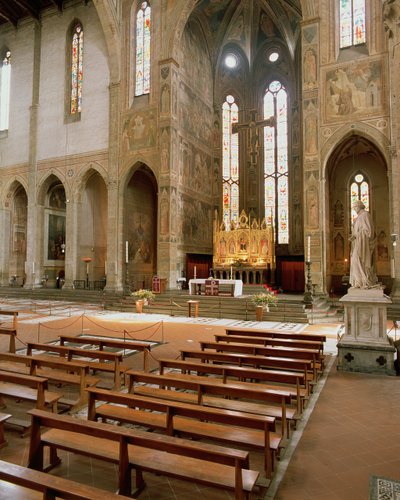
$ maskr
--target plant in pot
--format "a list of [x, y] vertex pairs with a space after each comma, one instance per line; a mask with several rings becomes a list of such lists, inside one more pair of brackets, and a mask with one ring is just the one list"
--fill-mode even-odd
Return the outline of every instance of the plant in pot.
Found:
[[256, 314], [257, 320], [262, 321], [263, 310], [269, 311], [270, 306], [277, 306], [278, 299], [277, 294], [271, 291], [263, 292], [251, 296], [251, 302], [255, 305], [256, 309]]
[[146, 289], [140, 289], [133, 292], [132, 292], [131, 296], [134, 297], [135, 301], [136, 307], [137, 312], [141, 313], [143, 310], [143, 305], [147, 305], [150, 302], [154, 301], [155, 297], [154, 293], [150, 290]]

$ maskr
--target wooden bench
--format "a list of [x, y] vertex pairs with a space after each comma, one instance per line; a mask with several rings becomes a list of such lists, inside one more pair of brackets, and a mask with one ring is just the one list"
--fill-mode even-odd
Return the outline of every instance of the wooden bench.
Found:
[[94, 346], [98, 347], [100, 351], [103, 351], [105, 347], [110, 348], [119, 349], [123, 351], [128, 350], [135, 350], [143, 353], [143, 370], [148, 371], [148, 356], [151, 349], [151, 343], [131, 340], [109, 339], [105, 339], [96, 337], [84, 336], [78, 336], [76, 337], [68, 335], [59, 336], [61, 346], [66, 345], [66, 343], [70, 343], [77, 344]]
[[0, 412], [0, 449], [6, 446], [7, 445], [7, 441], [5, 437], [4, 424], [8, 419], [12, 417], [12, 415], [11, 414], [7, 414]]
[[128, 368], [121, 364], [124, 356], [120, 353], [109, 352], [97, 350], [84, 349], [76, 347], [72, 347], [49, 344], [27, 342], [27, 355], [32, 355], [33, 351], [38, 351], [48, 353], [54, 353], [69, 360], [77, 361], [76, 357], [85, 359], [89, 366], [94, 372], [100, 371], [112, 373], [114, 378], [114, 389], [119, 389], [121, 385], [121, 376]]
[[[71, 480], [55, 476], [1, 460], [0, 461], [0, 481], [2, 481], [40, 492], [43, 496], [43, 500], [53, 500], [56, 498], [61, 498], [71, 500], [121, 500], [133, 498], [115, 494], [109, 491], [105, 491], [92, 486], [81, 484]], [[13, 490], [14, 494], [18, 494], [18, 491]]]
[[255, 337], [237, 335], [215, 334], [214, 336], [216, 342], [224, 342], [243, 343], [260, 345], [265, 346], [277, 346], [299, 348], [303, 348], [316, 349], [322, 352], [323, 350], [323, 342], [316, 340], [305, 340], [293, 338], [289, 338], [259, 337], [253, 336]]
[[[196, 372], [199, 375], [216, 375], [222, 378], [223, 382], [227, 382], [229, 378], [234, 378], [240, 381], [261, 381], [268, 382], [268, 387], [274, 389], [284, 389], [288, 391], [292, 397], [296, 398], [297, 406], [297, 410], [300, 414], [304, 407], [304, 403], [309, 395], [308, 384], [304, 373], [297, 372], [261, 369], [231, 365], [202, 363], [178, 359], [166, 359], [162, 358], [158, 360], [160, 374], [164, 374], [166, 368], [177, 369], [184, 373]], [[281, 385], [272, 387], [271, 382], [276, 382]]]
[[[174, 374], [163, 375], [141, 372], [129, 369], [126, 373], [128, 378], [128, 388], [129, 392], [134, 391], [134, 383], [140, 383], [157, 385], [160, 387], [165, 387], [193, 391], [199, 405], [204, 404], [204, 395], [219, 396], [215, 398], [219, 407], [224, 405], [220, 404], [220, 400], [225, 401], [224, 398], [235, 399], [243, 399], [247, 401], [243, 405], [243, 411], [246, 411], [246, 405], [251, 401], [255, 401], [262, 402], [265, 413], [280, 420], [282, 424], [282, 435], [284, 435], [287, 423], [287, 407], [291, 402], [291, 396], [283, 391], [268, 389], [259, 384], [231, 382], [224, 384], [222, 380], [216, 379], [211, 379], [207, 377], [199, 377], [188, 375], [172, 375]], [[274, 407], [271, 403], [275, 403]]]
[[251, 366], [257, 368], [268, 368], [288, 370], [294, 371], [294, 370], [303, 372], [308, 380], [314, 380], [314, 370], [312, 360], [288, 358], [281, 357], [253, 355], [238, 353], [232, 353], [207, 351], [191, 349], [180, 350], [182, 360], [191, 359], [199, 359], [203, 362], [237, 364], [240, 366]]
[[18, 325], [18, 311], [16, 311], [4, 310], [0, 309], [0, 316], [12, 316], [13, 318], [12, 323], [12, 327], [13, 329], [17, 329]]
[[316, 349], [309, 349], [286, 347], [268, 347], [250, 344], [243, 344], [216, 342], [200, 341], [199, 343], [201, 350], [210, 349], [218, 352], [239, 353], [254, 355], [291, 358], [296, 359], [303, 359], [312, 361], [312, 364], [314, 372], [314, 377], [316, 380], [318, 371], [323, 368], [323, 360], [320, 351]]
[[[121, 495], [132, 495], [131, 470], [136, 469], [136, 494], [143, 490], [145, 486], [142, 472], [146, 471], [234, 491], [236, 500], [247, 498], [254, 489], [260, 472], [249, 469], [249, 456], [248, 452], [201, 442], [194, 442], [189, 440], [101, 423], [53, 414], [36, 409], [30, 411], [32, 418], [32, 429], [30, 443], [28, 466], [36, 470], [49, 470], [60, 463], [56, 450], [61, 449], [116, 464], [118, 471], [118, 490]], [[44, 447], [50, 447], [49, 465], [45, 467], [44, 460]]]
[[12, 327], [8, 326], [0, 326], [0, 335], [9, 335], [9, 352], [15, 354], [16, 350], [17, 324], [18, 311], [0, 310], [0, 316], [12, 316], [13, 318], [12, 323]]
[[[93, 388], [88, 388], [89, 397], [88, 410], [88, 419], [95, 421], [99, 418], [140, 425], [152, 429], [164, 431], [169, 435], [188, 436], [192, 438], [204, 438], [221, 441], [225, 444], [246, 446], [262, 452], [264, 456], [264, 468], [266, 477], [270, 478], [272, 473], [274, 457], [278, 455], [282, 437], [274, 432], [275, 428], [275, 417], [255, 415], [247, 413], [183, 403], [178, 401], [166, 400]], [[95, 405], [100, 401], [106, 403], [101, 405]]]
[[309, 333], [301, 332], [300, 333], [288, 331], [279, 331], [268, 329], [264, 330], [254, 329], [228, 328], [224, 330], [227, 335], [253, 336], [261, 337], [265, 336], [271, 338], [286, 338], [304, 340], [315, 340], [320, 341], [324, 343], [326, 342], [326, 335], [320, 334]]
[[92, 385], [96, 385], [100, 382], [100, 378], [89, 375], [89, 363], [79, 362], [74, 362], [61, 358], [43, 358], [39, 356], [32, 356], [8, 353], [0, 353], [0, 370], [9, 371], [33, 375], [45, 378], [56, 384], [76, 385], [79, 389], [79, 394], [77, 400], [66, 399], [63, 394], [58, 402], [73, 407], [77, 407], [87, 402], [87, 395], [85, 388]]
[[[57, 401], [61, 398], [61, 394], [53, 392], [47, 390], [48, 384], [47, 379], [39, 377], [4, 371], [0, 370], [0, 406], [6, 407], [3, 397], [8, 397], [19, 400], [29, 401], [33, 401], [38, 409], [50, 408], [53, 412], [57, 412]], [[8, 419], [8, 423], [24, 428], [23, 436], [30, 427], [30, 421], [17, 418], [13, 416]]]

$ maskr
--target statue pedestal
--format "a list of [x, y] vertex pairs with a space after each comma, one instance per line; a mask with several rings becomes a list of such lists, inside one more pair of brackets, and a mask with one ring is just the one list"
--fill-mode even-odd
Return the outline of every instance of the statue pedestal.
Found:
[[390, 298], [386, 296], [381, 288], [367, 289], [355, 288], [351, 287], [345, 296], [340, 299], [344, 306], [345, 318], [345, 333], [337, 344], [338, 350], [338, 370], [371, 373], [379, 373], [391, 375], [395, 375], [394, 362], [395, 349], [387, 335], [387, 307], [391, 302]]

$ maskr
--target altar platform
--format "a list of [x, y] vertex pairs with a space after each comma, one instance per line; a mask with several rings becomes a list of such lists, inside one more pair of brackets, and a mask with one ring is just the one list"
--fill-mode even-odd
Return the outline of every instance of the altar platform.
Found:
[[243, 293], [243, 280], [238, 280], [222, 279], [214, 280], [213, 278], [203, 279], [193, 279], [189, 280], [189, 295], [206, 295], [206, 282], [213, 282], [217, 285], [214, 285], [217, 293], [210, 293], [210, 295], [218, 295], [222, 294], [229, 295], [235, 297], [241, 296]]

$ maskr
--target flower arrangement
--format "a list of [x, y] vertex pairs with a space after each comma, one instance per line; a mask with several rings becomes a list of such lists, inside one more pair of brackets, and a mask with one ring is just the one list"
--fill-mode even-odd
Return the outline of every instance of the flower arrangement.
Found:
[[155, 297], [154, 293], [150, 290], [146, 289], [139, 289], [139, 290], [132, 292], [131, 295], [132, 296], [137, 300], [143, 300], [149, 302], [154, 301]]
[[277, 295], [273, 292], [271, 291], [267, 291], [269, 292], [262, 292], [251, 296], [251, 302], [256, 306], [262, 306], [266, 308], [268, 308], [272, 305], [277, 306], [278, 299]]

